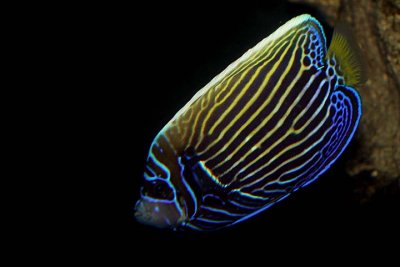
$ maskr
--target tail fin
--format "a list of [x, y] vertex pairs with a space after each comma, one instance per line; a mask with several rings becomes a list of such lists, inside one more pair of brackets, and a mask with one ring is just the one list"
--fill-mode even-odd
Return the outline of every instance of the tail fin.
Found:
[[335, 28], [332, 39], [327, 55], [328, 59], [334, 57], [336, 60], [338, 66], [339, 64], [339, 70], [343, 76], [346, 84], [351, 86], [356, 87], [362, 84], [366, 81], [366, 70], [365, 65], [362, 59], [360, 49], [357, 45], [350, 30], [344, 25], [339, 25]]

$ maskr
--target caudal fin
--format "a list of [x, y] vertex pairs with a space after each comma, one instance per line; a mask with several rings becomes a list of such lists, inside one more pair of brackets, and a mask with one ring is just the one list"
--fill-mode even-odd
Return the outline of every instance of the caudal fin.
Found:
[[346, 84], [353, 87], [357, 87], [362, 84], [366, 81], [366, 70], [364, 61], [362, 60], [361, 53], [360, 49], [354, 39], [352, 34], [350, 30], [343, 25], [339, 25], [335, 28], [332, 39], [327, 55], [328, 59], [334, 57], [339, 67], [339, 71], [341, 75], [343, 75]]

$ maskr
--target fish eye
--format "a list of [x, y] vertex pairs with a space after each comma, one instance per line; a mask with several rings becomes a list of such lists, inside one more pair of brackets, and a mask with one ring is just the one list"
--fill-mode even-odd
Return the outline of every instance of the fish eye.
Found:
[[148, 196], [158, 199], [165, 199], [172, 200], [173, 198], [173, 192], [169, 185], [165, 182], [160, 180], [155, 180], [157, 181], [151, 181], [150, 183], [146, 183], [145, 185], [146, 191]]
[[162, 195], [164, 191], [165, 187], [162, 183], [156, 183], [155, 187], [154, 188], [154, 192], [158, 195]]

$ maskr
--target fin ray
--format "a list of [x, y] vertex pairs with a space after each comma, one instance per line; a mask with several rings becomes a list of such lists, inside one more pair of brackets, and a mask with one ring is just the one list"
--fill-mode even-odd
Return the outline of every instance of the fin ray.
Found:
[[360, 49], [355, 41], [351, 32], [348, 28], [343, 25], [339, 24], [335, 29], [333, 35], [331, 43], [327, 55], [328, 59], [333, 58], [338, 62], [340, 74], [343, 75], [346, 84], [353, 87], [357, 87], [364, 83], [366, 79], [365, 69], [365, 65], [362, 59]]

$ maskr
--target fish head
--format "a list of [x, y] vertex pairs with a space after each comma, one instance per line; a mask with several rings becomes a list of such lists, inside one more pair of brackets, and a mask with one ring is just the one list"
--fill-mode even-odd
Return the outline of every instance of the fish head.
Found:
[[179, 199], [178, 200], [176, 191], [173, 185], [168, 181], [158, 178], [154, 178], [150, 180], [146, 178], [145, 184], [142, 188], [141, 193], [141, 199], [136, 203], [135, 210], [135, 217], [138, 222], [160, 228], [171, 228], [175, 229], [186, 220], [186, 214]]

